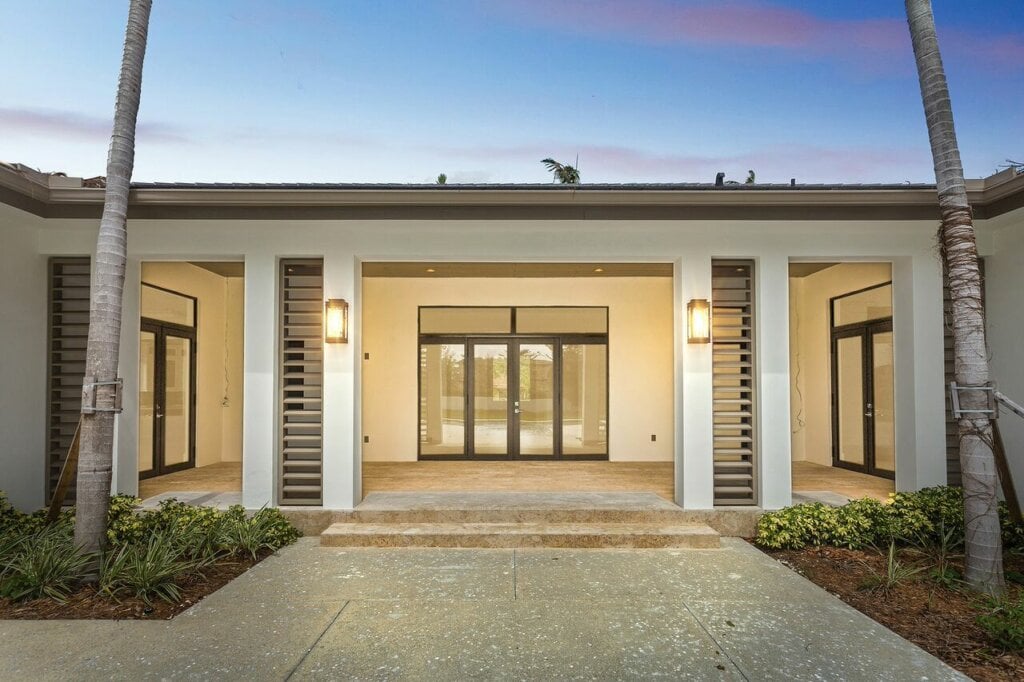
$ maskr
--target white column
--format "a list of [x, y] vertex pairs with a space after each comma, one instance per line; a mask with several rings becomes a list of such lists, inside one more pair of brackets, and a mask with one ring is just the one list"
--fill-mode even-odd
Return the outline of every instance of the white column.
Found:
[[122, 396], [122, 413], [116, 417], [114, 451], [112, 475], [112, 493], [138, 495], [138, 407], [139, 387], [138, 378], [140, 359], [140, 306], [141, 260], [136, 255], [127, 258], [122, 304], [121, 335], [118, 360], [118, 375], [123, 379]]
[[912, 257], [896, 258], [893, 262], [893, 305], [894, 339], [896, 461], [896, 490], [912, 490], [933, 485], [944, 485], [946, 481], [944, 354], [941, 265], [932, 252], [925, 252]]
[[[677, 324], [678, 336], [677, 354], [681, 356], [681, 400], [677, 407], [677, 424], [681, 421], [681, 439], [677, 427], [676, 442], [677, 453], [676, 502], [687, 509], [708, 509], [713, 507], [713, 432], [712, 349], [710, 344], [687, 344], [685, 307], [690, 299], [711, 299], [711, 254], [690, 252], [677, 262], [676, 271], [678, 298], [676, 305], [681, 324]], [[677, 359], [677, 387], [680, 381]]]
[[277, 259], [272, 253], [250, 254], [245, 259], [244, 310], [244, 378], [242, 480], [243, 505], [250, 509], [276, 503], [275, 483], [276, 479], [278, 427], [276, 371], [278, 330]]
[[756, 331], [760, 449], [759, 453], [760, 507], [774, 509], [791, 504], [792, 480], [791, 475], [790, 390], [789, 356], [789, 259], [781, 254], [758, 258], [755, 269]]
[[356, 296], [357, 290], [356, 261], [352, 254], [341, 252], [325, 254], [324, 269], [324, 298], [342, 298], [349, 302], [349, 343], [325, 344], [324, 353], [323, 450], [323, 507], [335, 509], [352, 509], [359, 501], [359, 466], [356, 441], [358, 434], [356, 415], [358, 406], [356, 391], [356, 363], [359, 329], [353, 322], [359, 319], [359, 302]]

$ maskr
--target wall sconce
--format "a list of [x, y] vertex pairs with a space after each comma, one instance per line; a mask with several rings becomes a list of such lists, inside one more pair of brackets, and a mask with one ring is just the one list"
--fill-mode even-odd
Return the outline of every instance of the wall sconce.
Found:
[[691, 299], [687, 305], [687, 342], [695, 344], [705, 344], [711, 341], [710, 306], [708, 299]]
[[326, 311], [325, 320], [325, 341], [328, 343], [348, 343], [348, 303], [343, 299], [327, 299], [325, 306]]

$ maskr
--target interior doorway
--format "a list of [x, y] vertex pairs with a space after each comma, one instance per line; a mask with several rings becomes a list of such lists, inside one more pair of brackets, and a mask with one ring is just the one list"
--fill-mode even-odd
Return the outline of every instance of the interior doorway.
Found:
[[790, 267], [790, 319], [791, 415], [793, 490], [795, 501], [814, 500], [838, 505], [862, 496], [885, 500], [894, 489], [896, 459], [895, 432], [895, 393], [892, 270], [890, 263], [836, 262], [830, 263], [792, 263]]
[[143, 262], [139, 292], [138, 439], [137, 461], [139, 485], [138, 494], [149, 507], [171, 497], [190, 503], [224, 505], [241, 502], [244, 320], [244, 264], [240, 262]]

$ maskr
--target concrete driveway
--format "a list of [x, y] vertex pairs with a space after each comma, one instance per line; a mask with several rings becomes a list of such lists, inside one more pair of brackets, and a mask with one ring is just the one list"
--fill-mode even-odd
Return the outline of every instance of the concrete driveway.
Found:
[[726, 537], [718, 550], [644, 550], [360, 549], [322, 548], [310, 537], [280, 552], [171, 622], [0, 621], [0, 679], [203, 679], [236, 680], [377, 679], [381, 680], [570, 679], [926, 680], [966, 679], [934, 658], [741, 541]]

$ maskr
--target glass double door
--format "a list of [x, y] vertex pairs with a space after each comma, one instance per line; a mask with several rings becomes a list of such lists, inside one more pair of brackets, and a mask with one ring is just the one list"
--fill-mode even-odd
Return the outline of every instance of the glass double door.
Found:
[[854, 325], [833, 331], [832, 346], [833, 426], [833, 465], [888, 478], [894, 478], [895, 458], [893, 345], [892, 319], [861, 325]]
[[469, 382], [470, 389], [469, 412], [469, 452], [476, 456], [489, 457], [553, 457], [556, 453], [556, 341], [552, 339], [488, 339], [470, 341], [468, 345], [471, 359]]
[[490, 337], [440, 340], [420, 343], [420, 456], [477, 459], [546, 459], [564, 457], [607, 459], [607, 343], [579, 342], [558, 338], [533, 337], [523, 338]]
[[195, 466], [195, 395], [196, 357], [195, 330], [159, 322], [144, 321], [141, 326], [139, 382], [139, 478], [145, 478], [165, 474]]

